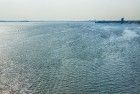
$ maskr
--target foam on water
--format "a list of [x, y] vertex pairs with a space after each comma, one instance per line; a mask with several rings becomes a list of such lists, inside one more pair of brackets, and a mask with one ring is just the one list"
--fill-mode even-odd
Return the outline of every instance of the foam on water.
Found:
[[127, 40], [130, 40], [134, 38], [139, 37], [139, 35], [134, 31], [128, 30], [124, 30], [123, 35], [122, 37]]

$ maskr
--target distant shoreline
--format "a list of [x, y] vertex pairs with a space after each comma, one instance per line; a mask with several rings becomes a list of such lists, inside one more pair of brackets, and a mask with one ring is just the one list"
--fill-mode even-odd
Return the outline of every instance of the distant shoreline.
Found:
[[119, 23], [124, 24], [122, 23], [127, 23], [131, 24], [132, 23], [136, 23], [140, 24], [140, 20], [135, 21], [131, 20], [132, 21], [122, 21], [124, 22], [120, 21], [95, 21], [95, 23]]
[[55, 21], [35, 21], [25, 20], [21, 21], [23, 20], [19, 21], [9, 21], [11, 20], [8, 21], [4, 20], [0, 20], [0, 22], [88, 22], [101, 23], [122, 23], [120, 24], [126, 23], [130, 23], [128, 24], [135, 23], [140, 24], [140, 20], [131, 20], [125, 21], [121, 22], [123, 21], [111, 20], [96, 20], [98, 21], [91, 20], [87, 21], [89, 20], [81, 21], [83, 20], [79, 21], [67, 21], [63, 20], [57, 21], [59, 20]]

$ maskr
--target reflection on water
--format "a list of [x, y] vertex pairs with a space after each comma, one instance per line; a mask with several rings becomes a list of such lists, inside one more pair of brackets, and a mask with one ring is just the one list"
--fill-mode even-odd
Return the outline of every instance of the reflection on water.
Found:
[[135, 24], [95, 24], [87, 22], [44, 22], [40, 23], [31, 22], [27, 23], [0, 23], [0, 94], [58, 94], [66, 93], [87, 94], [138, 94], [140, 91], [140, 34], [140, 30], [139, 25]]

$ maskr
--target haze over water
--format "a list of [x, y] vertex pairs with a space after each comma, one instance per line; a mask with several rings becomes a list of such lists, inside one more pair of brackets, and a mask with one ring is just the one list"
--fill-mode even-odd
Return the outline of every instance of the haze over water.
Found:
[[105, 20], [109, 19], [113, 20], [117, 20], [123, 17], [127, 19], [128, 20], [140, 20], [140, 0], [35, 0], [0, 0], [0, 20], [87, 20], [92, 19]]
[[81, 94], [139, 94], [140, 90], [140, 25], [136, 24], [96, 24], [89, 22], [42, 22], [38, 23], [34, 22], [22, 23], [19, 22], [15, 23], [10, 23], [0, 23], [0, 94], [60, 94], [64, 93], [68, 94], [72, 93]]

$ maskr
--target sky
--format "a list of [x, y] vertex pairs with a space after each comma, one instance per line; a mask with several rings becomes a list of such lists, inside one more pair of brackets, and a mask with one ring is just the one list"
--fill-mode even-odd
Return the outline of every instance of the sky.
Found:
[[112, 19], [114, 20], [119, 19], [123, 17], [130, 20], [140, 20], [140, 0], [0, 0], [0, 20], [80, 20], [99, 19]]

